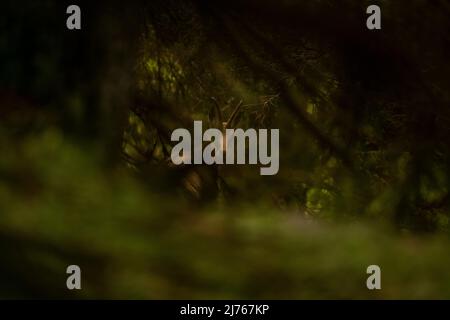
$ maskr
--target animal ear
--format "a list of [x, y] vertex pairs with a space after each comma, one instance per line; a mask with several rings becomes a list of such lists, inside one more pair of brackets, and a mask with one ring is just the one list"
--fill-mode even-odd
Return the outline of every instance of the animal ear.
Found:
[[208, 114], [208, 118], [210, 125], [211, 126], [219, 129], [222, 123], [223, 119], [220, 107], [218, 102], [216, 98], [215, 97], [211, 97], [211, 99], [213, 102], [213, 106], [210, 110]]

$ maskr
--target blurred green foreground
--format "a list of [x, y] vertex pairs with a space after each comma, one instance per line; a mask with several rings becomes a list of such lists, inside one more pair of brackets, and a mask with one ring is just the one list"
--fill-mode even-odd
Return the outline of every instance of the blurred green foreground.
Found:
[[[3, 178], [0, 183], [0, 244], [2, 253], [0, 267], [0, 297], [5, 298], [55, 297], [80, 298], [147, 298], [154, 299], [177, 298], [283, 298], [291, 299], [320, 298], [448, 298], [450, 294], [448, 240], [401, 235], [358, 224], [336, 225], [320, 224], [290, 213], [267, 210], [263, 207], [240, 208], [239, 213], [215, 208], [192, 212], [181, 202], [176, 203], [148, 190], [123, 170], [107, 172], [81, 150], [65, 142], [63, 137], [57, 130], [48, 130], [42, 135], [27, 139], [13, 146], [2, 140], [1, 149], [0, 172]], [[82, 291], [68, 291], [65, 286], [66, 267], [71, 264], [78, 264], [82, 271]], [[366, 287], [366, 266], [377, 263], [382, 268], [382, 290], [369, 291]]]

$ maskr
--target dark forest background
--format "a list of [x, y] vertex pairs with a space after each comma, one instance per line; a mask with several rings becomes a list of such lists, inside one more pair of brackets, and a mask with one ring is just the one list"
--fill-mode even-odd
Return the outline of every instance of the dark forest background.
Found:
[[[152, 298], [448, 298], [450, 293], [449, 256], [450, 101], [449, 54], [450, 6], [446, 0], [426, 1], [309, 1], [279, 0], [203, 1], [199, 0], [105, 1], [76, 1], [81, 8], [82, 30], [70, 31], [66, 27], [68, 1], [2, 1], [0, 12], [0, 297]], [[231, 119], [227, 125], [236, 128], [280, 128], [280, 172], [274, 176], [260, 176], [256, 166], [175, 166], [170, 164], [171, 133], [176, 127], [191, 128], [194, 120], [200, 120], [214, 128]], [[70, 292], [65, 288], [66, 267], [72, 263], [81, 266], [83, 291]], [[377, 263], [382, 268], [382, 291], [366, 290], [366, 266]], [[366, 29], [366, 7], [376, 3], [382, 8], [382, 31]]]

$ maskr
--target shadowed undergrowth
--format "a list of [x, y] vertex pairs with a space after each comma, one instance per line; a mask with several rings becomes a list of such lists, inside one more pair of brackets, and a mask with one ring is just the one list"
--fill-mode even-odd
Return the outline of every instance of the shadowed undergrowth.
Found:
[[[42, 134], [11, 144], [4, 140], [0, 144], [3, 156], [0, 162], [0, 239], [2, 255], [0, 266], [0, 297], [130, 298], [294, 298], [444, 298], [450, 296], [448, 240], [439, 236], [421, 237], [381, 231], [382, 226], [326, 223], [304, 218], [297, 213], [282, 212], [259, 205], [235, 208], [212, 207], [204, 209], [196, 209], [180, 199], [169, 198], [150, 184], [144, 185], [136, 180], [127, 168], [103, 169], [88, 150], [82, 150], [67, 142], [58, 131], [48, 130]], [[66, 267], [71, 264], [80, 265], [82, 272], [82, 291], [73, 292], [66, 290]], [[366, 287], [366, 267], [376, 263], [382, 268], [382, 291], [369, 291]]]

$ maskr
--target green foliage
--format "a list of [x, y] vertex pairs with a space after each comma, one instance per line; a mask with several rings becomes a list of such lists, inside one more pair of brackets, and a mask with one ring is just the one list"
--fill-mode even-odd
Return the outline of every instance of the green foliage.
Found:
[[[373, 298], [441, 298], [450, 296], [449, 260], [447, 254], [448, 240], [431, 237], [422, 238], [410, 235], [399, 235], [373, 226], [369, 228], [363, 224], [327, 225], [294, 213], [289, 214], [259, 205], [239, 207], [231, 211], [214, 207], [199, 210], [191, 207], [180, 199], [164, 196], [133, 178], [125, 167], [105, 172], [91, 154], [68, 142], [60, 131], [52, 129], [14, 144], [2, 140], [0, 173], [23, 172], [9, 181], [2, 179], [0, 186], [0, 233], [2, 253], [0, 296], [5, 298], [18, 297], [139, 298]], [[70, 264], [79, 264], [83, 273], [82, 292], [70, 292], [65, 289], [65, 268]], [[376, 292], [367, 291], [365, 267], [371, 264], [381, 264], [383, 273], [383, 290]], [[308, 201], [316, 201], [327, 194], [318, 189], [316, 195], [308, 193]]]
[[[415, 298], [450, 297], [447, 251], [448, 240], [394, 235], [358, 224], [343, 226], [324, 225], [292, 213], [287, 215], [261, 206], [241, 207], [238, 214], [225, 209], [213, 207], [200, 211], [194, 211], [180, 199], [164, 198], [141, 184], [122, 167], [109, 172], [99, 167], [92, 154], [73, 145], [58, 130], [48, 130], [40, 135], [28, 138], [12, 146], [3, 140], [0, 172], [23, 172], [22, 179], [0, 182], [0, 236], [2, 240], [2, 286], [1, 297], [55, 297], [60, 296], [86, 298], [395, 298]], [[83, 289], [79, 294], [64, 290], [65, 267], [70, 264], [79, 264], [83, 271]], [[383, 290], [377, 293], [365, 289], [365, 266], [375, 263], [383, 267]], [[323, 190], [308, 193], [308, 202], [317, 203], [318, 199], [328, 196]]]
[[[0, 297], [217, 298], [423, 298], [449, 297], [448, 259], [450, 152], [448, 33], [448, 5], [438, 0], [432, 7], [426, 1], [394, 2], [381, 0], [383, 31], [372, 32], [364, 29], [364, 14], [369, 1], [184, 1], [168, 0], [134, 1], [125, 6], [119, 1], [100, 2], [82, 1], [83, 25], [81, 32], [67, 32], [61, 18], [62, 2], [48, 0], [39, 5], [31, 1], [19, 7], [10, 0], [2, 8], [1, 28], [9, 31], [0, 34], [0, 232]], [[169, 136], [174, 128], [191, 128], [193, 120], [202, 120], [208, 127], [280, 128], [280, 171], [276, 176], [262, 177], [254, 166], [173, 166], [169, 160], [172, 143]], [[383, 291], [370, 293], [365, 286], [365, 266], [378, 263], [383, 269]], [[78, 263], [83, 269], [83, 292], [65, 290], [65, 266]]]

